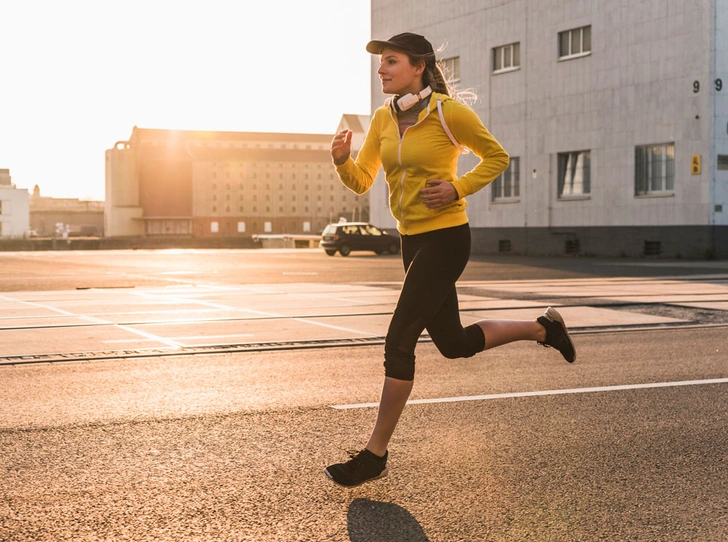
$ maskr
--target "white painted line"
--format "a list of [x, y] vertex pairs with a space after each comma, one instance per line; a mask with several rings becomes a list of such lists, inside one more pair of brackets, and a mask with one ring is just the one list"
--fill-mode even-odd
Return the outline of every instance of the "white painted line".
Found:
[[325, 328], [352, 333], [355, 334], [372, 337], [378, 337], [379, 335], [364, 331], [360, 330], [342, 327], [324, 323], [312, 320], [305, 318], [293, 318], [292, 320]]
[[188, 296], [174, 296], [155, 294], [150, 294], [142, 292], [135, 292], [135, 295], [146, 298], [157, 299], [166, 303], [176, 303], [180, 305], [197, 305], [234, 312], [241, 312], [266, 316], [276, 317], [281, 316], [278, 314], [254, 310], [252, 309], [241, 308], [193, 299]]
[[56, 307], [35, 302], [25, 301], [3, 296], [0, 299], [19, 303], [25, 305], [51, 311], [66, 316], [75, 318], [93, 323], [110, 324], [109, 321], [82, 314], [77, 314]]
[[[451, 397], [430, 399], [417, 399], [408, 401], [407, 405], [442, 403], [489, 400], [524, 397], [588, 393], [614, 391], [656, 388], [677, 387], [681, 386], [728, 383], [728, 378], [715, 379], [669, 382], [610, 386], [555, 390], [548, 390], [472, 396]], [[342, 405], [332, 405], [331, 408], [338, 409], [356, 409], [377, 407], [380, 403], [366, 403]]]
[[[167, 339], [169, 340], [177, 341], [211, 339], [251, 337], [255, 335], [252, 334], [232, 334], [228, 335], [221, 335], [199, 336], [193, 336], [173, 337]], [[153, 339], [128, 339], [106, 340], [102, 342], [110, 344], [115, 343], [134, 343], [146, 341], [156, 341], [159, 339]]]
[[138, 330], [128, 326], [122, 325], [116, 325], [117, 328], [122, 329], [131, 333], [136, 334], [151, 340], [176, 348], [183, 348], [183, 345], [173, 340], [168, 339], [152, 334]]

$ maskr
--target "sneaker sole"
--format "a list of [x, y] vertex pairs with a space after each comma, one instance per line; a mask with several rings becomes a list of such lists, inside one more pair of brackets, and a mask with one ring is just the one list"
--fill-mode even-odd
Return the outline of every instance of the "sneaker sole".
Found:
[[329, 472], [328, 469], [325, 469], [324, 472], [328, 479], [337, 485], [341, 487], [356, 487], [364, 484], [368, 482], [380, 479], [388, 475], [388, 469], [386, 466], [383, 471], [377, 476], [363, 481], [358, 484], [348, 485], [341, 484], [334, 479]]
[[549, 307], [544, 315], [545, 317], [553, 322], [555, 321], [560, 323], [564, 331], [566, 337], [569, 342], [574, 353], [574, 357], [571, 361], [565, 360], [569, 363], [574, 363], [576, 360], [576, 349], [569, 335], [567, 328], [563, 319], [559, 313], [553, 307]]

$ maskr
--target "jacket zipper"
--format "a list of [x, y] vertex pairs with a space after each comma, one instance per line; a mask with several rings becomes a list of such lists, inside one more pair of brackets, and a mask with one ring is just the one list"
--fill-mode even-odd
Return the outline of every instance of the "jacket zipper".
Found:
[[[405, 189], [404, 182], [406, 175], [406, 170], [403, 166], [401, 158], [401, 153], [404, 136], [409, 129], [423, 121], [430, 114], [429, 105], [428, 103], [427, 115], [420, 120], [419, 120], [413, 125], [407, 128], [399, 135], [398, 154], [398, 162], [403, 171], [400, 180], [400, 195], [399, 199], [400, 215], [400, 220], [405, 230], [405, 235], [408, 234], [408, 227], [405, 218], [403, 206], [403, 198]], [[390, 115], [395, 125], [398, 135], [399, 133], [399, 125], [395, 115], [390, 107]]]

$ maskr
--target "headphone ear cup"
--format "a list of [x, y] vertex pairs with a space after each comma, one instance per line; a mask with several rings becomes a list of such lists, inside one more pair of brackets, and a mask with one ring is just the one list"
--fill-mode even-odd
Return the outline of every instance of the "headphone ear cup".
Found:
[[398, 99], [397, 98], [396, 103], [400, 111], [404, 111], [410, 108], [420, 101], [418, 95], [408, 94]]
[[428, 96], [432, 93], [431, 87], [429, 85], [419, 93], [415, 94], [410, 93], [402, 97], [395, 96], [393, 100], [397, 107], [398, 111], [404, 111], [412, 107], [416, 104], [421, 100]]

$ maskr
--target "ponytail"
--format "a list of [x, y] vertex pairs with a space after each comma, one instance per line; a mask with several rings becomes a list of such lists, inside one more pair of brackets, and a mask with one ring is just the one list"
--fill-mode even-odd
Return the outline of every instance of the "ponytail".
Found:
[[441, 66], [440, 62], [435, 61], [433, 52], [426, 55], [417, 55], [410, 53], [405, 53], [409, 58], [410, 62], [413, 66], [420, 62], [425, 62], [425, 69], [423, 73], [423, 86], [429, 86], [435, 92], [447, 95], [458, 101], [467, 105], [472, 106], [477, 100], [477, 95], [473, 89], [457, 89], [448, 83]]
[[427, 65], [423, 75], [423, 83], [425, 86], [429, 85], [433, 91], [450, 96], [452, 95], [452, 90], [450, 86], [447, 82], [441, 68], [441, 66], [438, 62], [434, 67]]

